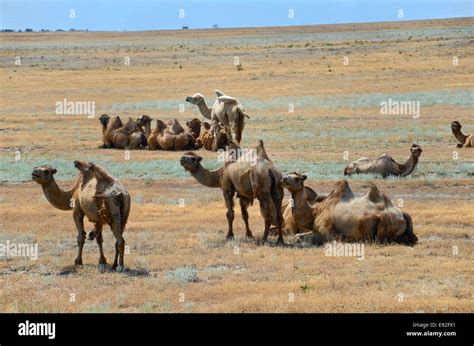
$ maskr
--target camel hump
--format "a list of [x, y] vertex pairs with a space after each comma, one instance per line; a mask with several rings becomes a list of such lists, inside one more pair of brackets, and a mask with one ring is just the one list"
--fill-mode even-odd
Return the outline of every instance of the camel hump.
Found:
[[238, 103], [238, 100], [235, 98], [230, 96], [224, 95], [222, 96], [220, 96], [216, 99], [220, 102], [227, 103]]
[[125, 126], [123, 126], [120, 130], [120, 131], [125, 133], [130, 134], [134, 132], [138, 131], [138, 126], [137, 128], [136, 124], [132, 118], [129, 118], [129, 119]]
[[219, 97], [226, 95], [225, 94], [225, 93], [219, 90], [215, 89], [214, 92], [218, 98]]
[[184, 128], [179, 123], [177, 119], [176, 118], [171, 120], [171, 124], [169, 126], [173, 133], [178, 134], [185, 132]]
[[375, 203], [379, 201], [381, 197], [380, 191], [378, 190], [377, 186], [372, 184], [370, 187], [370, 188], [366, 195], [369, 200]]
[[340, 198], [340, 199], [349, 200], [354, 198], [353, 192], [352, 191], [349, 186], [348, 182], [345, 180], [343, 180], [336, 183], [336, 187], [335, 188], [331, 194], [336, 196]]
[[270, 160], [266, 152], [263, 141], [261, 140], [260, 139], [256, 147], [257, 157], [263, 159]]
[[103, 167], [90, 162], [89, 165], [90, 165], [90, 169], [93, 173], [97, 181], [102, 181], [113, 184], [116, 180], [113, 176], [108, 173]]

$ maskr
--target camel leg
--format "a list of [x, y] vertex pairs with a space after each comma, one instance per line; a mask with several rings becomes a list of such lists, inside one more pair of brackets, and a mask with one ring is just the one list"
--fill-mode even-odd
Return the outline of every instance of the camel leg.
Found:
[[281, 245], [285, 245], [283, 236], [283, 232], [282, 228], [283, 222], [282, 212], [281, 208], [283, 196], [283, 191], [279, 192], [276, 188], [272, 188], [271, 191], [271, 198], [274, 205], [274, 208], [276, 212], [276, 228], [278, 229], [278, 233], [277, 244]]
[[234, 239], [233, 228], [234, 212], [233, 207], [234, 207], [234, 203], [233, 199], [234, 193], [233, 191], [224, 191], [224, 196], [225, 202], [227, 209], [227, 214], [226, 214], [228, 222], [228, 232], [226, 236], [226, 240], [232, 240]]
[[95, 229], [96, 235], [96, 241], [99, 247], [100, 255], [99, 261], [99, 265], [102, 264], [106, 264], [106, 259], [104, 255], [103, 248], [103, 241], [102, 230], [102, 226], [97, 225], [97, 228]]
[[75, 265], [81, 265], [83, 264], [82, 259], [82, 252], [86, 237], [86, 233], [84, 230], [84, 224], [83, 220], [84, 218], [84, 214], [83, 212], [78, 205], [76, 202], [75, 207], [73, 213], [73, 217], [77, 230], [78, 234], [77, 238], [78, 250], [78, 254], [76, 259], [75, 260]]
[[[264, 220], [265, 225], [264, 232], [262, 239], [263, 242], [266, 242], [268, 236], [272, 221], [272, 217], [271, 210], [269, 202], [269, 198], [264, 198], [260, 197], [259, 200], [260, 205]], [[281, 232], [281, 228], [280, 226], [280, 230]]]
[[241, 210], [242, 217], [244, 221], [246, 230], [246, 238], [253, 238], [252, 232], [251, 231], [249, 227], [249, 223], [248, 221], [249, 217], [248, 210], [248, 203], [242, 199], [239, 199]]
[[123, 271], [124, 261], [124, 257], [125, 241], [122, 235], [122, 231], [121, 230], [122, 228], [120, 223], [114, 222], [111, 226], [112, 231], [116, 239], [115, 248], [115, 256], [114, 261], [112, 267], [113, 270], [116, 270], [120, 272]]

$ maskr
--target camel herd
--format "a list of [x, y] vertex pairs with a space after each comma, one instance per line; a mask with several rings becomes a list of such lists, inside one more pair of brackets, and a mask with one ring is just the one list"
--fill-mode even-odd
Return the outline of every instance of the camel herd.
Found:
[[[373, 183], [365, 195], [356, 198], [345, 179], [336, 183], [328, 195], [319, 195], [304, 183], [308, 177], [295, 171], [284, 176], [269, 157], [262, 141], [254, 148], [256, 158], [249, 160], [246, 156], [228, 155], [221, 166], [214, 170], [207, 170], [201, 163], [203, 158], [193, 151], [201, 148], [214, 151], [221, 149], [243, 150], [240, 144], [247, 114], [238, 100], [216, 90], [216, 100], [212, 108], [208, 107], [201, 93], [187, 97], [186, 101], [199, 107], [200, 113], [212, 123], [195, 118], [185, 124], [189, 129], [184, 129], [176, 119], [165, 122], [157, 119], [155, 129], [151, 126], [153, 119], [146, 114], [134, 121], [131, 117], [125, 125], [117, 115], [112, 119], [104, 114], [99, 119], [102, 126], [102, 148], [166, 150], [186, 151], [179, 159], [180, 165], [205, 187], [221, 189], [227, 211], [226, 215], [228, 223], [227, 240], [234, 239], [234, 197], [238, 198], [245, 229], [245, 238], [254, 239], [250, 228], [248, 208], [257, 198], [264, 223], [264, 229], [261, 241], [265, 243], [269, 235], [277, 234], [276, 244], [284, 245], [284, 235], [294, 235], [296, 244], [318, 245], [335, 240], [351, 242], [372, 241], [383, 243], [392, 242], [413, 246], [417, 241], [411, 216], [394, 205]], [[94, 224], [94, 229], [89, 234], [89, 240], [96, 239], [100, 251], [99, 266], [106, 266], [102, 245], [102, 229], [104, 225], [109, 225], [116, 239], [114, 261], [111, 269], [123, 271], [125, 242], [123, 234], [130, 212], [131, 198], [125, 187], [101, 166], [81, 161], [73, 161], [79, 173], [75, 184], [68, 190], [61, 189], [54, 180], [55, 169], [49, 165], [34, 167], [31, 178], [40, 185], [47, 200], [55, 207], [61, 210], [72, 210], [77, 233], [78, 253], [75, 264], [82, 265], [82, 250], [85, 242], [84, 217]], [[373, 160], [363, 157], [349, 164], [344, 170], [344, 175], [363, 174], [406, 177], [412, 173], [423, 150], [415, 143], [410, 149], [410, 156], [405, 163], [398, 163], [389, 155], [385, 153]], [[455, 120], [451, 125], [452, 133], [458, 141], [457, 148], [474, 147], [474, 134], [466, 135], [461, 132], [461, 124]], [[284, 201], [284, 188], [290, 193], [291, 199]]]

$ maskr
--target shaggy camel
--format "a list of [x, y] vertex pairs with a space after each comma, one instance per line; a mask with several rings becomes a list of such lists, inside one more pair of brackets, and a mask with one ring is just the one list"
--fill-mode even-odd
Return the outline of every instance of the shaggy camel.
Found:
[[350, 241], [357, 241], [374, 240], [381, 243], [386, 242], [394, 242], [412, 246], [417, 242], [417, 238], [413, 231], [412, 219], [409, 215], [393, 205], [390, 200], [373, 185], [363, 197], [355, 198], [346, 180], [336, 183], [334, 190], [321, 202], [311, 206], [306, 199], [303, 187], [307, 176], [296, 173], [291, 173], [282, 178], [282, 185], [291, 193], [294, 203], [293, 216], [299, 226], [309, 232], [296, 235], [296, 242], [320, 245], [331, 240]]
[[189, 130], [188, 130], [193, 136], [196, 141], [199, 137], [201, 132], [201, 126], [202, 124], [200, 120], [196, 118], [195, 118], [190, 121], [187, 121], [186, 124]]
[[194, 138], [192, 134], [188, 132], [184, 132], [177, 135], [170, 130], [163, 121], [157, 119], [156, 128], [152, 130], [150, 135], [148, 138], [148, 145], [151, 150], [156, 150], [156, 149], [173, 151], [190, 150], [195, 149], [196, 147]]
[[259, 200], [261, 214], [266, 222], [262, 240], [266, 242], [271, 224], [277, 225], [278, 233], [277, 244], [284, 244], [282, 229], [282, 220], [281, 207], [283, 196], [283, 190], [280, 183], [281, 175], [265, 152], [262, 140], [257, 147], [257, 156], [253, 163], [241, 157], [235, 161], [226, 161], [223, 166], [213, 171], [209, 171], [201, 165], [202, 158], [193, 152], [186, 153], [181, 157], [180, 162], [184, 169], [192, 174], [195, 179], [204, 186], [222, 189], [227, 210], [228, 232], [226, 237], [227, 241], [233, 239], [234, 202], [233, 198], [236, 194], [239, 199], [242, 216], [245, 226], [247, 238], [253, 238], [248, 221], [249, 217], [248, 208], [255, 198]]
[[103, 137], [103, 148], [133, 149], [141, 148], [146, 146], [146, 137], [139, 129], [136, 123], [130, 117], [125, 127], [120, 119], [117, 115], [110, 123], [110, 117], [104, 113], [99, 119], [99, 120], [102, 125]]
[[453, 121], [451, 125], [452, 132], [455, 137], [460, 143], [457, 143], [456, 147], [459, 148], [465, 148], [474, 147], [474, 133], [472, 133], [468, 135], [463, 134], [461, 130], [462, 126], [458, 121]]
[[[192, 96], [185, 97], [186, 102], [197, 105], [201, 113], [204, 117], [213, 121], [213, 122], [222, 124], [228, 135], [230, 141], [232, 138], [232, 132], [235, 136], [235, 138], [239, 144], [240, 143], [245, 124], [245, 117], [250, 118], [238, 100], [232, 97], [224, 95], [221, 91], [216, 90], [215, 92], [218, 97], [212, 108], [209, 108], [206, 103], [203, 95], [198, 93]], [[212, 151], [217, 151], [217, 147], [215, 146]]]
[[414, 143], [410, 148], [411, 154], [409, 158], [404, 164], [397, 163], [388, 153], [384, 153], [374, 160], [370, 160], [369, 158], [363, 157], [353, 162], [346, 167], [344, 171], [344, 175], [361, 174], [376, 174], [381, 175], [384, 179], [388, 176], [399, 176], [404, 177], [410, 175], [414, 170], [417, 164], [422, 151], [421, 147]]
[[78, 233], [77, 241], [79, 249], [75, 264], [82, 265], [82, 253], [86, 235], [84, 228], [84, 216], [87, 216], [90, 221], [95, 224], [95, 230], [89, 234], [90, 239], [96, 238], [100, 253], [99, 266], [106, 265], [106, 259], [104, 255], [102, 245], [103, 241], [102, 228], [106, 223], [110, 226], [116, 240], [115, 249], [115, 259], [111, 269], [123, 271], [125, 241], [123, 237], [123, 233], [129, 216], [131, 199], [127, 191], [121, 183], [113, 177], [103, 168], [97, 165], [80, 161], [74, 161], [74, 165], [80, 172], [78, 179], [70, 190], [62, 190], [57, 184], [53, 175], [58, 171], [50, 166], [41, 166], [33, 168], [32, 179], [42, 186], [43, 192], [48, 201], [56, 208], [62, 210], [73, 210], [73, 217]]

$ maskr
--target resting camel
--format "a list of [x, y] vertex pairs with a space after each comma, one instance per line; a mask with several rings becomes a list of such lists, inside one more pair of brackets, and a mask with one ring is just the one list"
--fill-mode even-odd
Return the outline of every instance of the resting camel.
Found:
[[414, 170], [417, 164], [422, 151], [421, 147], [414, 143], [410, 148], [411, 154], [408, 160], [403, 164], [397, 163], [388, 153], [384, 153], [374, 160], [370, 160], [369, 158], [363, 157], [353, 162], [346, 167], [344, 171], [344, 175], [361, 174], [372, 174], [381, 175], [384, 179], [388, 176], [399, 176], [404, 177], [410, 175]]
[[227, 209], [228, 231], [226, 239], [230, 240], [234, 238], [233, 228], [234, 212], [234, 195], [238, 197], [246, 231], [246, 238], [253, 238], [248, 221], [249, 215], [247, 210], [255, 198], [259, 201], [261, 214], [266, 222], [262, 240], [266, 242], [271, 224], [277, 225], [278, 233], [277, 244], [284, 244], [282, 229], [282, 220], [281, 207], [283, 196], [283, 190], [280, 183], [281, 175], [267, 155], [263, 146], [263, 142], [259, 141], [257, 148], [257, 156], [253, 163], [242, 156], [235, 161], [226, 161], [223, 166], [213, 171], [209, 171], [201, 165], [202, 158], [193, 152], [186, 153], [181, 157], [180, 162], [184, 169], [189, 172], [198, 182], [207, 187], [218, 188], [222, 190]]
[[74, 265], [82, 265], [82, 253], [86, 235], [84, 228], [84, 216], [87, 216], [90, 221], [95, 224], [95, 230], [89, 234], [90, 239], [96, 238], [100, 253], [99, 266], [106, 264], [106, 259], [104, 255], [102, 245], [103, 241], [102, 228], [106, 223], [110, 226], [116, 240], [115, 249], [115, 259], [111, 269], [123, 271], [125, 241], [123, 237], [123, 233], [129, 216], [131, 199], [125, 187], [102, 167], [94, 164], [80, 161], [74, 161], [74, 165], [80, 172], [78, 179], [70, 190], [62, 190], [57, 184], [53, 175], [58, 171], [47, 165], [33, 168], [32, 179], [42, 186], [43, 192], [48, 201], [56, 208], [62, 210], [73, 210], [73, 217], [78, 233], [77, 241], [79, 249]]
[[474, 133], [472, 133], [468, 135], [464, 135], [461, 130], [462, 126], [458, 121], [453, 121], [451, 125], [452, 132], [455, 137], [460, 143], [457, 143], [456, 147], [459, 148], [465, 148], [474, 147]]
[[201, 131], [201, 126], [202, 124], [200, 120], [196, 118], [195, 118], [190, 121], [187, 121], [186, 124], [190, 132], [196, 140], [199, 138]]
[[184, 132], [177, 135], [170, 130], [163, 121], [157, 119], [156, 128], [152, 130], [150, 135], [148, 138], [148, 143], [149, 149], [154, 150], [158, 149], [163, 150], [176, 151], [187, 150], [191, 150], [195, 149], [195, 142], [194, 138], [192, 134], [188, 132]]
[[146, 137], [139, 129], [136, 123], [130, 117], [126, 125], [123, 125], [121, 119], [117, 115], [110, 123], [110, 117], [104, 113], [99, 119], [99, 120], [102, 125], [103, 137], [103, 144], [102, 148], [134, 149], [142, 148], [146, 146]]
[[[185, 97], [186, 102], [197, 105], [202, 115], [206, 118], [211, 120], [215, 123], [221, 123], [228, 134], [230, 141], [232, 138], [232, 132], [235, 136], [235, 138], [239, 144], [242, 138], [242, 134], [245, 124], [245, 117], [249, 118], [243, 107], [237, 99], [223, 94], [222, 92], [215, 90], [216, 95], [218, 96], [212, 108], [208, 107], [202, 94], [198, 93], [192, 96]], [[213, 151], [217, 151], [217, 147], [213, 147]]]
[[390, 200], [373, 185], [363, 197], [355, 197], [346, 180], [337, 182], [332, 192], [318, 204], [310, 205], [305, 197], [303, 186], [307, 176], [296, 173], [291, 173], [282, 178], [282, 184], [291, 194], [294, 202], [293, 215], [294, 219], [299, 226], [307, 232], [296, 235], [296, 241], [320, 245], [331, 240], [350, 241], [360, 241], [373, 240], [380, 243], [387, 242], [394, 242], [412, 246], [417, 242], [417, 238], [413, 231], [412, 219], [409, 215], [393, 205]]

